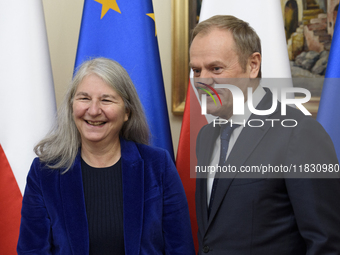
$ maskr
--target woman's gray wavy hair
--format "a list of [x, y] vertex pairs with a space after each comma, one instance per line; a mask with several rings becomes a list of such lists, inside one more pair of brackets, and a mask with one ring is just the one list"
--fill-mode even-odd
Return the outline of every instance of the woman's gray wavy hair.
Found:
[[34, 150], [42, 162], [46, 163], [49, 168], [56, 169], [64, 169], [65, 172], [70, 169], [81, 145], [81, 138], [73, 119], [73, 100], [78, 86], [87, 75], [95, 74], [116, 91], [123, 99], [127, 112], [129, 112], [129, 118], [124, 124], [120, 132], [120, 136], [128, 140], [144, 144], [149, 144], [149, 138], [150, 134], [145, 115], [134, 85], [126, 70], [118, 62], [104, 58], [96, 58], [85, 62], [79, 67], [73, 79], [62, 103], [59, 108], [58, 112], [57, 123], [47, 136], [35, 146]]

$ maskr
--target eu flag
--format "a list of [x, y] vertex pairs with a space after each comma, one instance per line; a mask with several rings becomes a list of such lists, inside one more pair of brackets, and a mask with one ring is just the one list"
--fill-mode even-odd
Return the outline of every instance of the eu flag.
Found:
[[337, 155], [339, 162], [340, 160], [340, 105], [339, 101], [340, 95], [340, 32], [340, 23], [338, 20], [335, 24], [335, 27], [327, 66], [324, 83], [320, 100], [320, 104], [318, 112], [317, 119], [323, 126], [330, 136], [333, 142]]
[[169, 151], [170, 155], [174, 158], [164, 87], [160, 60], [158, 46], [154, 15], [153, 11], [152, 0], [85, 0], [84, 5], [75, 66], [78, 67], [82, 62], [95, 57], [104, 57], [112, 59], [120, 63], [128, 72], [135, 86], [145, 111], [152, 136], [151, 142], [153, 146], [161, 147]]

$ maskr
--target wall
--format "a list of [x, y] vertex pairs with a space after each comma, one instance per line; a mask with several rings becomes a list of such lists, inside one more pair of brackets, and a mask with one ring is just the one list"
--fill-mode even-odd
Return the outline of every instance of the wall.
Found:
[[[82, 11], [84, 0], [43, 0], [45, 18], [49, 43], [54, 83], [56, 95], [57, 105], [61, 103], [62, 98], [72, 77], [73, 70], [78, 40]], [[157, 29], [158, 38], [162, 67], [168, 108], [174, 149], [176, 155], [181, 125], [182, 120], [182, 116], [174, 116], [171, 112], [171, 0], [153, 0]]]

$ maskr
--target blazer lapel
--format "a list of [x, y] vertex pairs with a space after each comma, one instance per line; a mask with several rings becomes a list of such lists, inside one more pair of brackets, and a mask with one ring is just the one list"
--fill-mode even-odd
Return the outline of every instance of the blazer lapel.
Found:
[[[235, 166], [237, 170], [243, 165], [255, 149], [258, 144], [262, 139], [271, 126], [271, 123], [264, 120], [269, 118], [271, 116], [258, 116], [253, 114], [249, 119], [261, 119], [265, 124], [261, 127], [244, 127], [235, 144], [225, 164], [226, 165]], [[237, 173], [237, 172], [228, 174], [228, 178], [221, 178], [218, 183], [209, 219], [208, 223], [208, 227], [209, 227], [219, 208]], [[270, 108], [272, 104], [272, 94], [269, 89], [266, 89], [266, 93], [264, 97], [258, 105], [257, 109], [261, 110], [265, 110]], [[279, 103], [277, 108], [272, 114], [276, 113], [280, 108]]]
[[[212, 154], [215, 144], [217, 138], [219, 134], [220, 128], [214, 128], [211, 123], [204, 127], [204, 132], [200, 132], [199, 138], [197, 142], [197, 165], [202, 167], [209, 166]], [[198, 224], [203, 230], [207, 229], [208, 220], [208, 216], [207, 211], [208, 210], [207, 203], [207, 174], [204, 174], [204, 176], [199, 176], [202, 178], [197, 178], [196, 183], [196, 209]]]
[[123, 204], [124, 226], [124, 233], [125, 251], [127, 255], [138, 254], [140, 253], [140, 248], [142, 232], [144, 205], [144, 163], [135, 144], [131, 142], [121, 139], [122, 168], [123, 194]]
[[61, 174], [60, 179], [60, 192], [61, 196], [65, 222], [68, 237], [73, 254], [89, 254], [89, 237], [87, 220], [85, 202], [82, 179], [81, 168], [80, 154], [78, 153], [72, 168], [65, 174]]

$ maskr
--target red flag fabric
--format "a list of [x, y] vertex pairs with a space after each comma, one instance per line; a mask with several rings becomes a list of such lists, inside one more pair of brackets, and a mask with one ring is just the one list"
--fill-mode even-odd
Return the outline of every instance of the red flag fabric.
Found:
[[0, 1], [0, 32], [1, 36], [0, 43], [0, 55], [2, 60], [0, 64], [0, 117], [1, 121], [0, 130], [0, 249], [0, 255], [15, 255], [19, 232], [22, 195], [25, 189], [26, 177], [35, 156], [33, 148], [46, 134], [54, 122], [56, 109], [53, 81], [42, 2], [41, 0], [18, 0], [14, 1]]
[[[191, 178], [190, 173], [194, 173], [195, 169], [190, 169], [190, 165], [193, 168], [196, 164], [195, 148], [196, 146], [196, 138], [201, 127], [207, 123], [206, 117], [200, 114], [200, 106], [192, 87], [189, 82], [189, 84], [187, 92], [186, 101], [178, 148], [176, 160], [176, 166], [182, 181], [184, 187], [188, 202], [191, 222], [192, 231], [196, 252], [198, 251], [198, 245], [197, 234], [198, 228], [196, 219], [195, 198], [196, 178]], [[190, 126], [190, 119], [194, 120], [195, 125]]]
[[0, 246], [1, 254], [7, 254], [5, 255], [16, 254], [15, 249], [17, 242], [19, 233], [20, 219], [21, 204], [22, 196], [20, 190], [6, 156], [0, 144], [0, 171], [1, 173], [0, 184]]

